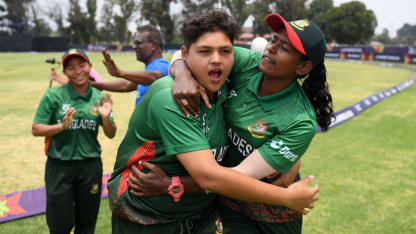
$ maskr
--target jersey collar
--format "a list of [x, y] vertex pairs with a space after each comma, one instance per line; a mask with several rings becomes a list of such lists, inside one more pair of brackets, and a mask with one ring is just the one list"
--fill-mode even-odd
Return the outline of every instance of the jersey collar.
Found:
[[257, 91], [260, 85], [263, 78], [264, 77], [259, 77], [257, 78], [252, 78], [247, 84], [247, 86], [248, 90], [254, 94], [265, 111], [271, 111], [280, 107], [286, 103], [293, 98], [296, 98], [293, 96], [297, 94], [296, 90], [298, 89], [299, 85], [297, 81], [292, 82], [287, 88], [274, 94], [262, 97], [257, 95]]
[[71, 99], [76, 100], [76, 99], [80, 99], [89, 100], [91, 98], [92, 94], [92, 88], [90, 84], [88, 86], [88, 90], [86, 94], [85, 95], [81, 95], [77, 92], [75, 91], [70, 82], [67, 83], [66, 87], [70, 95]]

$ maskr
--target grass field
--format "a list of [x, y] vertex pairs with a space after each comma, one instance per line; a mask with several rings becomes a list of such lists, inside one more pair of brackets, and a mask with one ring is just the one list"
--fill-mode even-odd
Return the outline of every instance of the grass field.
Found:
[[[312, 173], [320, 187], [320, 199], [313, 211], [304, 218], [303, 233], [416, 233], [415, 213], [416, 195], [416, 143], [416, 86], [383, 101], [366, 111], [356, 118], [325, 133], [321, 133], [316, 136], [302, 161], [301, 172], [304, 176]], [[44, 138], [36, 138], [31, 135], [31, 126], [36, 108], [49, 83], [48, 78], [50, 66], [43, 61], [50, 57], [60, 58], [60, 54], [42, 54], [0, 53], [0, 158], [3, 163], [0, 166], [0, 194], [44, 186], [44, 165], [46, 158], [43, 153]], [[329, 83], [335, 105], [335, 110], [339, 110], [379, 91], [390, 87], [409, 78], [412, 72], [370, 65], [364, 65], [332, 61], [327, 61]], [[113, 94], [115, 118], [118, 126], [117, 136], [112, 140], [107, 140], [101, 132], [99, 137], [103, 150], [102, 156], [105, 174], [111, 172], [114, 163], [115, 153], [124, 135], [130, 115], [134, 107], [135, 92]], [[21, 220], [0, 224], [0, 233], [48, 233], [44, 214]], [[107, 200], [102, 200], [96, 233], [111, 233], [110, 215]], [[127, 70], [143, 70], [143, 64], [136, 62], [133, 54], [113, 54], [114, 59], [121, 68]], [[106, 73], [99, 54], [90, 53], [90, 57], [94, 68], [103, 76], [104, 80], [115, 80]]]

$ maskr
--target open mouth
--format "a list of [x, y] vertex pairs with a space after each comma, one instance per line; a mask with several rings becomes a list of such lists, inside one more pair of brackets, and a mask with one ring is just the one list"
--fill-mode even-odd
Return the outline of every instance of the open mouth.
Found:
[[263, 61], [273, 64], [275, 64], [275, 62], [268, 57], [269, 56], [263, 55], [262, 58]]
[[220, 70], [213, 70], [208, 73], [208, 74], [211, 79], [211, 80], [218, 81], [221, 79], [222, 71]]

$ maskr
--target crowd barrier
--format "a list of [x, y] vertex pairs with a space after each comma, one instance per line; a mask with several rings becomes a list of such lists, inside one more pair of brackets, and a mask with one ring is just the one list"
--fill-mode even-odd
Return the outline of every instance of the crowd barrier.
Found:
[[[31, 216], [41, 214], [45, 212], [46, 201], [45, 188], [40, 188], [0, 195], [0, 223]], [[336, 119], [329, 127], [332, 128], [337, 126], [349, 120], [350, 120], [377, 103], [389, 97], [405, 90], [412, 86], [414, 84], [416, 77], [416, 68], [395, 64], [379, 63], [378, 65], [410, 70], [414, 71], [412, 77], [408, 80], [399, 84], [370, 96], [346, 108], [335, 113]], [[107, 182], [110, 178], [110, 174], [105, 174], [102, 179], [102, 198], [106, 198], [108, 195], [107, 186]], [[368, 63], [367, 62], [352, 60], [348, 60], [349, 62]]]

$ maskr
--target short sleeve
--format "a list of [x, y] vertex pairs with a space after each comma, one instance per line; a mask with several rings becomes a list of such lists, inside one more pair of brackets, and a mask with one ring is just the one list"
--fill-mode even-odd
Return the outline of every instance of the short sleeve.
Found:
[[158, 71], [162, 73], [164, 77], [168, 75], [169, 66], [170, 64], [167, 60], [161, 59], [155, 62], [150, 63], [145, 69], [147, 71]]
[[245, 48], [239, 47], [233, 47], [234, 51], [234, 62], [231, 73], [230, 74], [230, 79], [232, 80], [239, 77], [243, 74], [245, 74], [257, 71], [261, 60], [261, 55], [258, 53], [254, 51]]
[[288, 172], [301, 156], [305, 153], [311, 142], [316, 132], [314, 125], [309, 121], [303, 121], [295, 127], [293, 127], [289, 130], [281, 134], [277, 135], [270, 139], [266, 142], [258, 149], [260, 153], [266, 162], [277, 171], [284, 173]]
[[154, 129], [159, 133], [167, 154], [171, 154], [171, 155], [205, 149], [210, 149], [208, 141], [203, 133], [201, 126], [202, 126], [201, 120], [192, 116], [190, 117], [186, 117], [177, 106], [171, 95], [170, 89], [164, 89], [153, 96], [149, 102], [148, 117], [149, 126]]
[[34, 122], [42, 124], [50, 124], [50, 122], [52, 118], [55, 107], [52, 100], [51, 94], [48, 90], [42, 98], [38, 107], [34, 118]]

